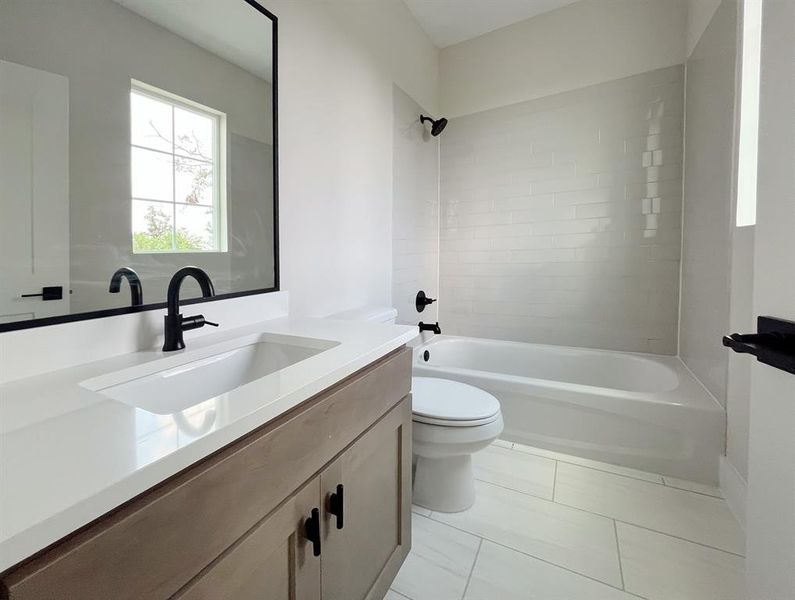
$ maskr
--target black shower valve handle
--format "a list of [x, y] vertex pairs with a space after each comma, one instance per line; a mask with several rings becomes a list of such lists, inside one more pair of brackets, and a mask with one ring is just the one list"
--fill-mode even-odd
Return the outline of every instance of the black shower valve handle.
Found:
[[426, 293], [421, 289], [417, 294], [415, 300], [415, 307], [418, 312], [424, 312], [425, 307], [437, 301], [437, 300], [426, 295]]

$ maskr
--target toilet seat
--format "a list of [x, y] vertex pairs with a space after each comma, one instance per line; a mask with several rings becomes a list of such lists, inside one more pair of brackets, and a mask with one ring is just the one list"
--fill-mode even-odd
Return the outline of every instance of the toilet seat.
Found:
[[426, 416], [414, 414], [412, 418], [413, 422], [446, 427], [472, 427], [489, 424], [494, 422], [500, 417], [499, 412], [491, 417], [477, 420], [463, 421], [465, 420], [449, 420], [436, 418], [431, 418]]
[[472, 427], [490, 424], [500, 418], [500, 405], [497, 399], [489, 393], [475, 387], [458, 382], [444, 379], [425, 377], [412, 377], [412, 402], [413, 420], [416, 422], [445, 427]]

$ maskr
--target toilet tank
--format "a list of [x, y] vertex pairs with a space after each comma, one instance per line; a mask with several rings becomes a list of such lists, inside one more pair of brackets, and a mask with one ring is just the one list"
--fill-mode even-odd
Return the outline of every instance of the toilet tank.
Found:
[[340, 320], [367, 321], [395, 324], [397, 316], [397, 310], [390, 307], [365, 306], [328, 315], [326, 318]]

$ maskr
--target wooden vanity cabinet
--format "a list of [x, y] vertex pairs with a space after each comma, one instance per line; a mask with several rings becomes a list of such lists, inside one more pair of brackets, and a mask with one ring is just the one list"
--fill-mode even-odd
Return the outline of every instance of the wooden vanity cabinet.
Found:
[[[323, 600], [348, 600], [355, 599], [382, 600], [410, 549], [411, 525], [410, 515], [411, 491], [411, 400], [406, 398], [322, 472], [320, 478], [325, 510], [323, 514], [321, 587]], [[343, 494], [341, 520], [339, 510], [333, 512], [335, 495]]]
[[[410, 437], [411, 411], [410, 398], [406, 398], [306, 485], [220, 557], [174, 598], [178, 600], [217, 600], [224, 598], [239, 600], [382, 600], [410, 548], [410, 495], [411, 459]], [[317, 509], [320, 556], [315, 556], [312, 543], [306, 536], [306, 522]]]
[[305, 517], [318, 507], [320, 488], [320, 478], [315, 478], [310, 482], [216, 560], [181, 592], [173, 598], [183, 600], [216, 600], [223, 599], [248, 600], [316, 600], [321, 597], [320, 586], [320, 559], [313, 556], [311, 543], [301, 534]]
[[11, 600], [131, 600], [135, 599], [160, 600], [381, 600], [410, 549], [411, 429], [411, 351], [401, 348], [154, 489], [147, 492], [28, 561], [0, 575], [0, 598]]

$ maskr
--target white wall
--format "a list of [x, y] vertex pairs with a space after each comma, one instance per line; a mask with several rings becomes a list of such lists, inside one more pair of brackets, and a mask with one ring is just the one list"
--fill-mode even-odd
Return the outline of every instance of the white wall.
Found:
[[572, 4], [441, 50], [440, 77], [441, 107], [446, 116], [453, 117], [528, 100], [682, 63], [684, 59], [687, 6], [683, 0], [583, 0]]
[[[726, 456], [739, 475], [746, 481], [748, 477], [749, 411], [752, 359], [747, 355], [727, 352], [728, 368], [726, 405], [727, 415], [727, 443]], [[755, 227], [749, 226], [740, 228], [734, 227], [731, 240], [730, 297], [729, 321], [726, 333], [733, 332], [743, 333], [756, 331], [756, 326], [753, 308], [753, 292]]]
[[400, 0], [384, 0], [380, 2], [296, 2], [288, 0], [273, 0], [265, 3], [279, 18], [280, 236], [282, 290], [290, 290], [291, 310], [299, 314], [321, 315], [365, 304], [387, 305], [391, 302], [392, 242], [392, 178], [393, 82], [431, 111], [436, 110], [438, 53]]
[[687, 0], [686, 47], [686, 56], [690, 56], [711, 20], [715, 12], [721, 3], [721, 0]]
[[725, 0], [716, 13], [687, 62], [686, 95], [686, 115], [681, 318], [680, 327], [680, 357], [716, 398], [725, 406], [726, 398], [728, 353], [719, 342], [729, 329], [732, 208], [734, 172], [734, 117], [736, 33], [736, 3]]
[[398, 310], [398, 323], [415, 324], [419, 321], [436, 322], [438, 313], [438, 302], [427, 307], [420, 313], [416, 312], [415, 301], [417, 291], [422, 290], [432, 298], [438, 299], [439, 245], [439, 138], [431, 136], [428, 126], [421, 123], [419, 117], [425, 110], [395, 85], [394, 92], [393, 200], [392, 220], [393, 226], [393, 265], [392, 306]]

